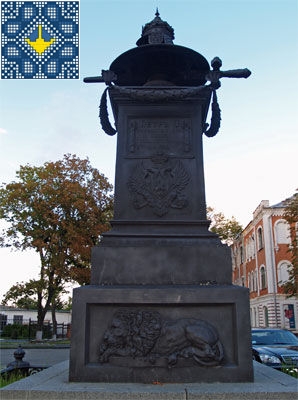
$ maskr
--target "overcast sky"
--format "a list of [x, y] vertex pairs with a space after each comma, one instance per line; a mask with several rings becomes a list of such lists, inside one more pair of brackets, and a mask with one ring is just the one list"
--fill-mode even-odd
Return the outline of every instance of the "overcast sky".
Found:
[[[89, 157], [92, 166], [98, 168], [113, 184], [116, 148], [116, 137], [109, 137], [102, 132], [98, 117], [98, 107], [101, 94], [105, 87], [101, 84], [86, 84], [81, 80], [87, 76], [100, 75], [101, 69], [108, 69], [113, 60], [122, 53], [133, 47], [140, 36], [142, 25], [152, 20], [158, 5], [161, 18], [169, 23], [175, 29], [175, 44], [191, 48], [200, 53], [210, 62], [215, 56], [219, 56], [223, 63], [222, 70], [248, 67], [253, 73], [248, 79], [223, 79], [218, 95], [222, 116], [220, 133], [213, 138], [204, 138], [205, 179], [207, 204], [222, 212], [228, 217], [234, 216], [244, 227], [251, 220], [253, 211], [262, 200], [269, 200], [271, 205], [277, 203], [293, 194], [298, 186], [298, 130], [297, 103], [298, 83], [297, 77], [298, 65], [298, 19], [297, 0], [133, 0], [80, 0], [80, 80], [54, 80], [39, 79], [30, 80], [0, 80], [0, 182], [9, 182], [14, 179], [16, 170], [23, 164], [40, 165], [47, 161], [60, 159], [68, 152], [83, 158]], [[34, 252], [12, 253], [5, 249], [0, 249], [1, 278], [0, 283], [0, 298], [16, 282], [38, 277], [39, 261]]]

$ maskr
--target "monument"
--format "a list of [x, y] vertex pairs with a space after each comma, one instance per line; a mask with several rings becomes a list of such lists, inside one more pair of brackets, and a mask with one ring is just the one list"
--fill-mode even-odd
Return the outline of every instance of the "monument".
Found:
[[[210, 232], [206, 212], [202, 141], [202, 135], [215, 136], [220, 126], [220, 112], [215, 91], [220, 87], [220, 77], [247, 78], [251, 72], [246, 69], [221, 71], [221, 61], [217, 56], [210, 64], [202, 55], [191, 49], [173, 44], [174, 29], [162, 19], [157, 11], [153, 20], [144, 26], [136, 47], [120, 55], [100, 77], [85, 78], [85, 82], [103, 82], [108, 86], [101, 97], [100, 118], [103, 129], [109, 135], [117, 134], [114, 217], [111, 223], [112, 229], [103, 235], [100, 245], [92, 250], [91, 285], [74, 289], [69, 381], [100, 382], [178, 383], [183, 382], [248, 382], [253, 380], [249, 309], [249, 296], [247, 288], [232, 286], [232, 271], [230, 251], [220, 240], [217, 235]], [[110, 122], [107, 110], [107, 94], [110, 98], [116, 129]], [[206, 122], [210, 102], [212, 102], [212, 114], [210, 127]]]

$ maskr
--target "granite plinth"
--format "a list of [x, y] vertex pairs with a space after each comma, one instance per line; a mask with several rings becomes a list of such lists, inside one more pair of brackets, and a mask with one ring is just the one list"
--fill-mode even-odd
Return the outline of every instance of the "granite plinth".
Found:
[[51, 400], [88, 399], [117, 400], [137, 400], [141, 399], [152, 400], [241, 400], [292, 400], [297, 397], [298, 380], [273, 369], [254, 362], [254, 383], [212, 383], [164, 384], [160, 382], [155, 384], [111, 383], [80, 383], [68, 381], [68, 360], [39, 373], [9, 385], [0, 390], [0, 396], [2, 400], [40, 400], [44, 399]]

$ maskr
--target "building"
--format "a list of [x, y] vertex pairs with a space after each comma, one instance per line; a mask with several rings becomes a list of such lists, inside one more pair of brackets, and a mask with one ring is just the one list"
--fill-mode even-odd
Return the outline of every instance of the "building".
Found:
[[[32, 323], [37, 321], [37, 310], [26, 309], [0, 305], [0, 331], [2, 331], [4, 326], [10, 324], [16, 324], [27, 325], [31, 322]], [[64, 326], [66, 327], [71, 324], [71, 311], [56, 310], [56, 318], [58, 326], [58, 331], [65, 328], [62, 327]], [[44, 324], [52, 324], [52, 319], [51, 313], [49, 310], [45, 317]]]
[[[268, 200], [263, 200], [256, 209], [253, 214], [253, 219], [246, 227], [240, 236], [231, 246], [233, 263], [233, 283], [237, 285], [245, 286], [250, 289], [250, 307], [251, 323], [252, 327], [280, 327], [298, 331], [298, 299], [294, 297], [287, 298], [282, 289], [282, 284], [288, 280], [289, 276], [288, 269], [292, 266], [291, 262], [292, 258], [290, 230], [290, 226], [283, 217], [285, 209], [285, 200], [275, 205], [270, 206]], [[298, 228], [298, 224], [296, 221], [295, 231], [297, 236]]]

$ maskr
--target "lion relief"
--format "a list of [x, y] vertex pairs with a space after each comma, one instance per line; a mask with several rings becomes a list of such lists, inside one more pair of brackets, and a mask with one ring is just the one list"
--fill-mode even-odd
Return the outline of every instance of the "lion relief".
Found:
[[200, 365], [212, 367], [220, 365], [223, 359], [223, 347], [219, 339], [217, 331], [211, 324], [206, 321], [193, 318], [184, 318], [173, 321], [169, 320], [162, 321], [160, 314], [154, 311], [144, 311], [128, 310], [124, 309], [115, 313], [109, 327], [105, 332], [99, 348], [99, 363], [105, 363], [109, 362], [111, 357], [129, 357], [135, 359], [140, 359], [152, 365], [162, 358], [166, 359], [168, 367], [172, 367], [177, 363], [179, 359], [189, 359]]

